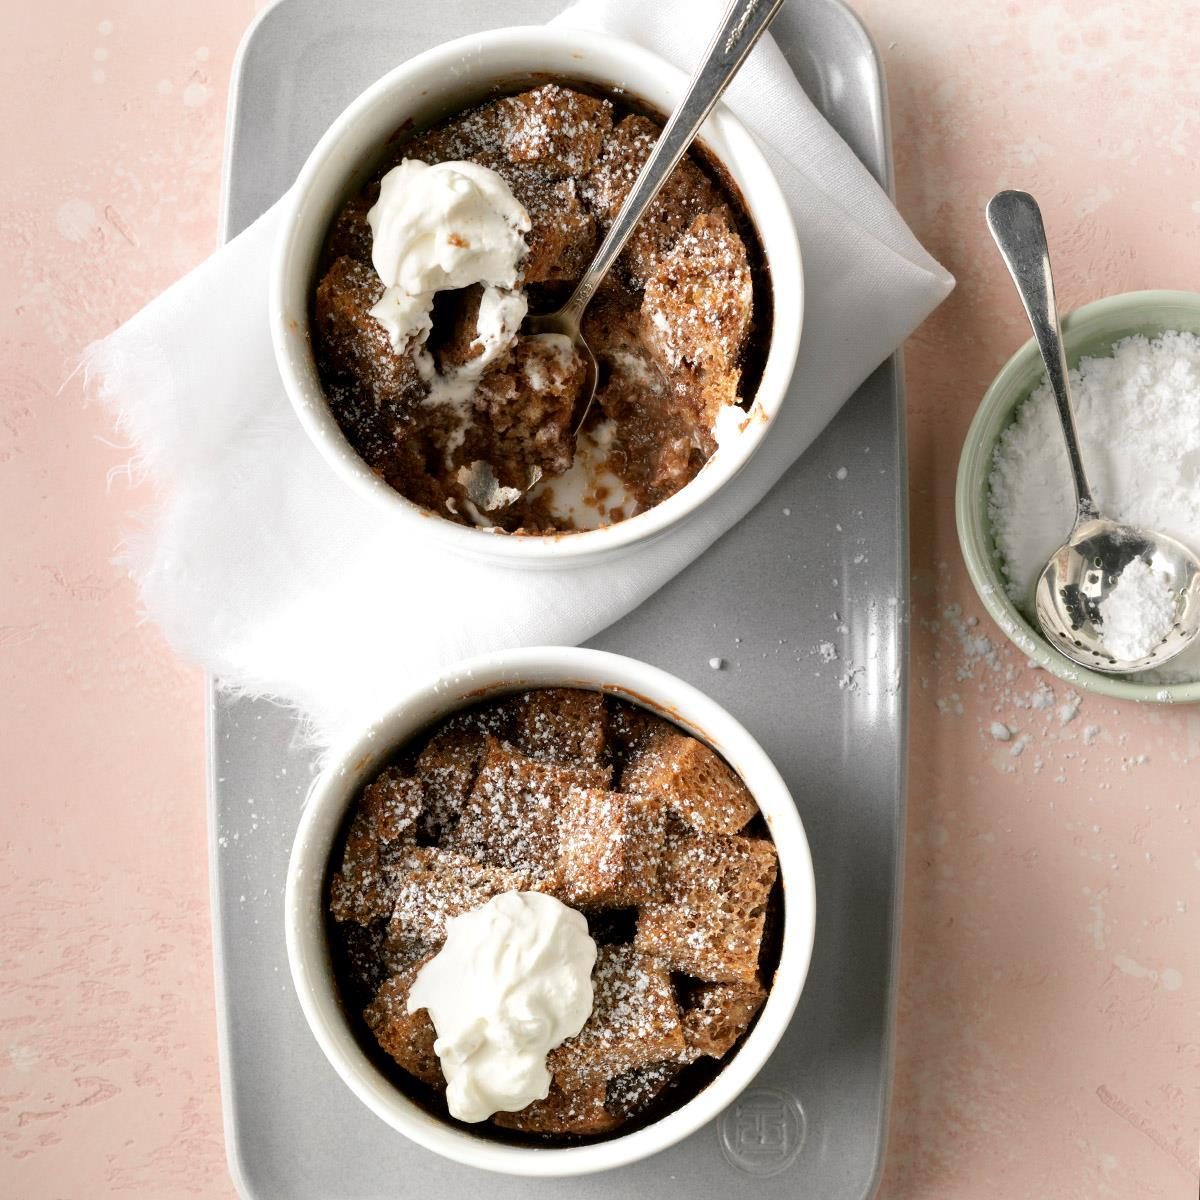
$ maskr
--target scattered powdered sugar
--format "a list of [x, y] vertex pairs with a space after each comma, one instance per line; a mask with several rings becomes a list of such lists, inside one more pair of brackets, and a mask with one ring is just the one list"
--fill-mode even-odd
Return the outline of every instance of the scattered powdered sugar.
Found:
[[858, 693], [864, 685], [866, 677], [866, 667], [852, 664], [838, 677], [838, 685], [839, 689]]
[[[916, 619], [928, 641], [916, 660], [920, 665], [913, 686], [931, 691], [939, 681], [942, 689], [929, 697], [938, 720], [968, 723], [977, 729], [980, 760], [998, 775], [1028, 780], [1042, 774], [1058, 785], [1095, 788], [1098, 793], [1112, 789], [1114, 774], [1136, 772], [1151, 762], [1150, 747], [1136, 746], [1132, 730], [1122, 728], [1122, 710], [1100, 697], [1089, 695], [1041, 669], [1002, 639], [980, 632], [980, 621], [955, 602], [937, 609], [934, 616]], [[1175, 761], [1190, 761], [1200, 750], [1200, 725], [1188, 748], [1172, 745], [1169, 753]], [[939, 570], [949, 576], [949, 564], [939, 564]]]
[[1102, 600], [1099, 607], [1101, 619], [1100, 631], [1104, 646], [1115, 658], [1130, 661], [1146, 657], [1162, 642], [1175, 623], [1177, 611], [1177, 598], [1168, 579], [1139, 557], [1125, 567], [1112, 590]]
[[[1070, 374], [1082, 452], [1098, 507], [1108, 517], [1170, 535], [1200, 551], [1200, 337], [1187, 332], [1165, 332], [1151, 339], [1135, 335], [1115, 343], [1111, 356], [1084, 358]], [[1037, 576], [1071, 529], [1075, 511], [1070, 471], [1051, 392], [1044, 382], [1021, 407], [998, 441], [989, 482], [989, 516], [1012, 601], [1029, 609]], [[1200, 647], [1194, 647], [1147, 676], [1169, 681], [1200, 678]], [[1118, 602], [1117, 619], [1145, 617], [1148, 628], [1161, 625], [1162, 603], [1145, 597], [1127, 610]], [[1136, 630], [1117, 634], [1125, 645], [1141, 646], [1147, 640]]]
[[1021, 733], [1013, 743], [1009, 752], [1011, 757], [1020, 757], [1033, 740], [1032, 735], [1028, 733]]
[[1057, 707], [1057, 715], [1059, 724], [1065, 726], [1075, 719], [1078, 714], [1082, 699], [1077, 693], [1071, 693], [1065, 701]]

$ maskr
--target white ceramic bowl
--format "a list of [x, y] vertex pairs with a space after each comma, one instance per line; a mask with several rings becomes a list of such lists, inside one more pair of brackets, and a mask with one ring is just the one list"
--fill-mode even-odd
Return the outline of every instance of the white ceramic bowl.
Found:
[[417, 56], [379, 80], [338, 116], [312, 152], [288, 197], [272, 271], [270, 313], [274, 350], [283, 382], [301, 423], [324, 456], [348, 485], [370, 496], [392, 514], [398, 526], [436, 539], [447, 548], [515, 565], [565, 565], [611, 555], [656, 536], [686, 518], [740, 471], [766, 434], [783, 401], [799, 347], [803, 286], [799, 246], [790, 212], [766, 160], [744, 127], [720, 105], [702, 128], [701, 140], [716, 156], [740, 190], [763, 245], [773, 292], [773, 329], [763, 373], [744, 432], [716, 452], [694, 480], [670, 499], [624, 522], [594, 531], [542, 536], [511, 536], [457, 525], [411, 503], [376, 476], [347, 442], [326, 403], [315, 367], [308, 331], [309, 304], [319, 254], [331, 220], [347, 198], [358, 192], [381, 160], [386, 142], [402, 125], [427, 126], [486, 97], [492, 90], [534, 83], [533, 74], [622, 88], [664, 112], [672, 111], [686, 86], [686, 75], [654, 54], [631, 43], [596, 33], [535, 26], [503, 29], [459, 39]]
[[[592, 1173], [631, 1163], [674, 1144], [707, 1123], [729, 1105], [755, 1077], [780, 1040], [793, 1015], [806, 978], [814, 936], [815, 894], [809, 846], [788, 788], [762, 749], [738, 722], [704, 694], [663, 671], [628, 658], [597, 651], [568, 648], [535, 648], [502, 653], [473, 661], [430, 682], [393, 710], [326, 768], [306, 803], [289, 863], [285, 900], [286, 942], [293, 980], [305, 1016], [325, 1055], [346, 1084], [381, 1119], [425, 1148], [469, 1166], [516, 1175], [551, 1177]], [[512, 1146], [464, 1132], [409, 1101], [377, 1068], [360, 1047], [340, 1005], [331, 966], [324, 912], [330, 853], [348, 809], [363, 786], [400, 745], [448, 713], [492, 695], [539, 686], [571, 686], [600, 689], [650, 708], [694, 733], [722, 754], [748, 785], [766, 819], [778, 852], [783, 892], [783, 931], [780, 958], [771, 991], [755, 1025], [736, 1055], [697, 1096], [651, 1125], [597, 1144], [561, 1149]]]

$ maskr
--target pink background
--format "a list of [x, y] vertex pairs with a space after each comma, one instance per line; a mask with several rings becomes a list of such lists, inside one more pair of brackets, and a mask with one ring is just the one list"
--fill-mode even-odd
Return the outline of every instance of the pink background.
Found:
[[[1195, 1197], [1200, 1109], [1200, 826], [1194, 825], [1200, 710], [1136, 707], [1072, 695], [1000, 641], [970, 589], [957, 550], [952, 517], [954, 466], [976, 400], [1026, 330], [981, 222], [984, 200], [1000, 186], [1027, 186], [1041, 198], [1056, 251], [1060, 297], [1068, 306], [1129, 288], [1196, 286], [1200, 246], [1200, 5], [1175, 0], [1019, 2], [922, 0], [858, 0], [888, 66], [901, 208], [925, 243], [959, 278], [958, 290], [907, 346], [913, 522], [914, 648], [910, 814], [895, 1093], [884, 1197]], [[202, 679], [138, 619], [134, 590], [110, 559], [119, 536], [151, 497], [129, 486], [106, 414], [85, 404], [72, 368], [86, 342], [107, 332], [214, 247], [226, 90], [236, 44], [259, 5], [251, 0], [60, 0], [5, 7], [0, 76], [8, 146], [0, 193], [3, 361], [0, 365], [0, 510], [6, 514], [0, 597], [0, 762], [5, 824], [0, 875], [0, 1194], [13, 1197], [232, 1196], [224, 1164], [215, 1043], [206, 864]], [[1007, 744], [989, 733], [996, 720], [1015, 730]]]

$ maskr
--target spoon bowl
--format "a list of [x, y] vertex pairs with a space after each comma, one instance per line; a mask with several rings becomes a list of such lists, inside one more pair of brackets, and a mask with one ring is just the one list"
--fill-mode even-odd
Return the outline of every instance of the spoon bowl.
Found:
[[[1059, 652], [1085, 668], [1117, 674], [1129, 674], [1160, 666], [1187, 648], [1200, 629], [1200, 558], [1174, 538], [1100, 518], [1077, 523], [1068, 541], [1051, 557], [1035, 588], [1035, 610], [1042, 631]], [[1148, 653], [1134, 659], [1118, 658], [1107, 646], [1103, 612], [1124, 570], [1138, 559], [1147, 564], [1175, 600], [1175, 616], [1170, 627]]]

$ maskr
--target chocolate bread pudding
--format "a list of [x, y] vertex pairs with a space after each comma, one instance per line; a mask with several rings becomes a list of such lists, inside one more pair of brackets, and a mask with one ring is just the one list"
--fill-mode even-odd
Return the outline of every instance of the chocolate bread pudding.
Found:
[[548, 84], [518, 94], [497, 97], [421, 131], [397, 136], [368, 185], [341, 208], [328, 233], [313, 294], [311, 329], [316, 364], [332, 413], [360, 457], [397, 492], [445, 519], [509, 533], [568, 532], [621, 521], [662, 502], [693, 479], [724, 439], [745, 423], [770, 336], [770, 289], [761, 246], [735, 188], [697, 147], [676, 168], [587, 309], [583, 333], [599, 364], [596, 399], [581, 429], [585, 364], [567, 337], [520, 332], [525, 314], [553, 311], [569, 296], [627, 196], [662, 127], [623, 96], [593, 94], [581, 86]]
[[328, 919], [335, 974], [344, 1006], [367, 1053], [407, 1096], [448, 1121], [445, 1029], [409, 999], [417, 980], [455, 934], [455, 923], [510, 894], [551, 896], [565, 906], [595, 944], [590, 1011], [572, 1035], [545, 1054], [546, 1086], [518, 1111], [498, 1111], [463, 1128], [522, 1144], [567, 1145], [615, 1134], [651, 1122], [694, 1096], [736, 1052], [764, 1002], [778, 962], [781, 904], [776, 852], [757, 805], [736, 773], [704, 743], [634, 704], [595, 692], [543, 688], [496, 700], [446, 718], [398, 754], [362, 791], [329, 867]]

